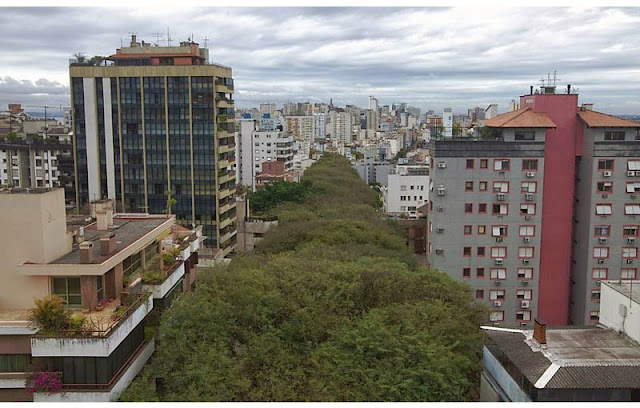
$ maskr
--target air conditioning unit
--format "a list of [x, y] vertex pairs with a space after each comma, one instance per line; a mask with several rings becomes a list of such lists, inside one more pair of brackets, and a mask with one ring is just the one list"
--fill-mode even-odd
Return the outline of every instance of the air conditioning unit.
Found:
[[506, 200], [506, 194], [500, 193], [496, 195], [496, 199], [499, 201], [503, 201]]
[[536, 173], [534, 172], [526, 172], [526, 177], [529, 178], [534, 178]]
[[627, 176], [631, 177], [635, 176], [635, 171], [627, 171]]
[[528, 327], [529, 325], [529, 323], [525, 322], [521, 322], [520, 325], [520, 327]]
[[525, 200], [528, 201], [533, 201], [535, 197], [533, 194], [525, 194]]
[[495, 260], [494, 258], [494, 263], [497, 265], [502, 265], [504, 263], [504, 259], [500, 258], [496, 258]]
[[608, 239], [605, 237], [599, 237], [598, 240], [599, 243], [602, 244], [607, 243]]
[[444, 228], [438, 227], [437, 229], [436, 227], [436, 232], [438, 233], [442, 233], [444, 232]]
[[444, 196], [446, 191], [445, 188], [438, 188], [437, 191], [437, 195], [440, 196]]
[[603, 174], [602, 172], [603, 177], [611, 177], [612, 175], [612, 171], [603, 171]]
[[529, 285], [529, 281], [527, 280], [522, 280], [521, 282], [521, 286], [527, 286]]
[[446, 168], [446, 162], [438, 162], [438, 165], [437, 163], [438, 168], [442, 169]]
[[437, 206], [436, 209], [438, 212], [442, 212], [444, 211], [444, 207], [442, 206]]
[[521, 301], [521, 308], [526, 309], [528, 309], [530, 306], [530, 301], [528, 300], [525, 300]]
[[443, 249], [436, 249], [435, 252], [436, 254], [441, 255], [444, 253]]
[[523, 242], [526, 243], [530, 243], [531, 241], [531, 237], [523, 237]]
[[626, 259], [626, 264], [631, 264], [633, 263], [633, 259]]
[[495, 241], [498, 242], [503, 242], [504, 238], [502, 237], [496, 237]]
[[600, 264], [604, 264], [604, 259], [601, 258], [597, 260], [597, 263]]
[[636, 242], [636, 238], [634, 237], [627, 237], [627, 242], [630, 243], [634, 243]]
[[497, 287], [501, 286], [502, 282], [499, 280], [495, 280], [494, 282], [494, 286], [498, 286]]
[[527, 221], [530, 221], [531, 220], [531, 216], [529, 215], [527, 215], [523, 218]]
[[500, 307], [502, 306], [502, 302], [500, 301], [494, 301], [493, 304], [494, 307]]
[[526, 258], [522, 260], [523, 265], [524, 264], [528, 264], [530, 263], [530, 259]]

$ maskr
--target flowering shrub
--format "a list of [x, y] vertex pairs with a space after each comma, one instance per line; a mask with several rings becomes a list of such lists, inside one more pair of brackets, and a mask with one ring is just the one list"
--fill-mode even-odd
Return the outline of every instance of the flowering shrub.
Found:
[[60, 392], [62, 388], [62, 372], [33, 372], [33, 378], [30, 385], [28, 386], [27, 391], [32, 393], [37, 392], [46, 392], [50, 395]]

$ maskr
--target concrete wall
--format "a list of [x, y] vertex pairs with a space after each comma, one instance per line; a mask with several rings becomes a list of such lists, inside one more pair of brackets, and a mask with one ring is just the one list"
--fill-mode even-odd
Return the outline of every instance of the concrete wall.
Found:
[[489, 377], [493, 379], [510, 400], [512, 402], [531, 402], [527, 395], [522, 391], [518, 385], [486, 347], [483, 347], [483, 366], [484, 372], [488, 374]]
[[[613, 288], [622, 286], [616, 282], [610, 281], [601, 283], [601, 297], [599, 313], [599, 322], [604, 325], [613, 329], [624, 333], [636, 342], [640, 342], [640, 304], [636, 301]], [[631, 292], [636, 292], [640, 291], [640, 284], [636, 281]], [[629, 289], [630, 283], [625, 282], [621, 283]], [[626, 316], [623, 315], [626, 310]]]

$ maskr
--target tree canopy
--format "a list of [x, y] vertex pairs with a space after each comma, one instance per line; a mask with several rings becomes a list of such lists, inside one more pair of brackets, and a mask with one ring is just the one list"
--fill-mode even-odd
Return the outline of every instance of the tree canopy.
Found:
[[254, 252], [239, 255], [228, 265], [199, 271], [197, 290], [180, 297], [162, 317], [160, 329], [162, 335], [152, 361], [122, 396], [124, 401], [460, 401], [476, 399], [479, 381], [482, 335], [479, 328], [487, 312], [474, 302], [468, 286], [453, 280], [445, 274], [420, 267], [393, 224], [382, 219], [376, 204], [376, 193], [366, 185], [343, 157], [327, 153], [305, 172], [304, 180], [312, 186], [312, 192], [299, 202], [282, 202], [270, 210], [279, 216], [279, 226], [267, 233]]

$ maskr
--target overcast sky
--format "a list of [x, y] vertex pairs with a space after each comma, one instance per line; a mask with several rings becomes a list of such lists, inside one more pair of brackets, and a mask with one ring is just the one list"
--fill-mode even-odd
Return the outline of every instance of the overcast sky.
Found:
[[506, 111], [510, 100], [528, 92], [530, 85], [539, 85], [540, 78], [557, 70], [561, 88], [569, 83], [578, 90], [581, 103], [594, 103], [597, 110], [615, 114], [640, 114], [640, 8], [461, 8], [173, 8], [148, 6], [140, 9], [110, 8], [1, 8], [0, 16], [0, 110], [10, 102], [32, 105], [69, 105], [68, 61], [76, 51], [91, 55], [110, 55], [123, 43], [128, 45], [130, 32], [136, 32], [142, 41], [155, 42], [154, 32], [165, 33], [161, 43], [166, 45], [166, 32], [169, 25], [174, 44], [191, 36], [202, 45], [207, 35], [211, 61], [233, 67], [236, 107], [256, 106], [262, 102], [328, 102], [331, 97], [335, 105], [353, 104], [366, 107], [369, 94], [377, 97], [382, 105], [401, 101], [425, 109], [440, 111], [446, 106], [461, 114], [471, 107], [498, 103], [500, 112]]

